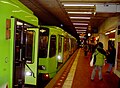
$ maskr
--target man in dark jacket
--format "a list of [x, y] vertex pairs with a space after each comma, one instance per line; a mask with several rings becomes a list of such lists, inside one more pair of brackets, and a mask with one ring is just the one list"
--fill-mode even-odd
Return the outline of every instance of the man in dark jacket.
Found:
[[115, 62], [116, 50], [114, 47], [115, 46], [109, 45], [107, 58], [107, 62], [109, 65], [107, 72], [108, 73], [110, 73], [112, 69], [112, 67], [114, 67]]

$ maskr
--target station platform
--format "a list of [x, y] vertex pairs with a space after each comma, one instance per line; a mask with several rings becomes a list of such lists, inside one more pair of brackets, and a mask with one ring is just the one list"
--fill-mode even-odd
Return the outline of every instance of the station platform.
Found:
[[89, 52], [87, 56], [84, 55], [84, 50], [81, 48], [77, 49], [76, 51], [70, 58], [67, 62], [57, 74], [46, 86], [45, 88], [120, 88], [118, 87], [119, 83], [119, 79], [120, 80], [113, 72], [109, 73], [106, 73], [107, 67], [108, 69], [108, 65], [107, 63], [104, 65], [102, 75], [103, 73], [103, 80], [100, 81], [98, 78], [98, 74], [96, 71], [96, 75], [94, 81], [91, 81], [90, 77], [92, 72], [93, 67], [90, 67], [89, 63], [90, 63], [91, 52], [90, 54]]

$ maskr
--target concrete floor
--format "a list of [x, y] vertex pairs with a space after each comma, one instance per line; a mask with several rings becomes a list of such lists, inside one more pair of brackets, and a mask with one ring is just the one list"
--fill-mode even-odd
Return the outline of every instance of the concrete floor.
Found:
[[[55, 87], [51, 87], [52, 88], [119, 88], [118, 86], [119, 82], [120, 82], [118, 77], [112, 72], [110, 73], [106, 73], [107, 67], [108, 69], [108, 64], [105, 64], [104, 68], [103, 66], [103, 73], [102, 71], [103, 76], [103, 80], [101, 82], [98, 78], [98, 72], [96, 72], [96, 75], [94, 81], [91, 81], [90, 79], [91, 73], [93, 68], [89, 66], [90, 61], [91, 53], [87, 53], [89, 54], [86, 56], [84, 56], [84, 50], [80, 48], [79, 51], [78, 49], [76, 55], [72, 56], [71, 60], [70, 62], [72, 63], [68, 64], [68, 65], [63, 73], [56, 82], [54, 86]], [[49, 87], [45, 87], [47, 88], [50, 88], [50, 85]], [[52, 83], [55, 81], [51, 82]]]

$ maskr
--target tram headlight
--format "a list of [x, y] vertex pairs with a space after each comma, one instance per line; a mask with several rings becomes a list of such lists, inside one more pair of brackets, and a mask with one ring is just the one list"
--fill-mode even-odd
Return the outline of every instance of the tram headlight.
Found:
[[60, 54], [59, 56], [58, 54], [58, 60], [62, 59], [61, 58]]
[[28, 71], [24, 74], [27, 76], [32, 76], [32, 72]]

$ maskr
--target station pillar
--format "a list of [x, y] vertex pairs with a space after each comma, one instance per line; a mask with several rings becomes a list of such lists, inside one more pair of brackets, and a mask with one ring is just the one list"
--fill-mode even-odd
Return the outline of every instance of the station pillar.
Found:
[[106, 50], [108, 50], [108, 43], [109, 39], [108, 36], [107, 36], [104, 34], [99, 34], [99, 42], [102, 42], [103, 44], [103, 48]]

